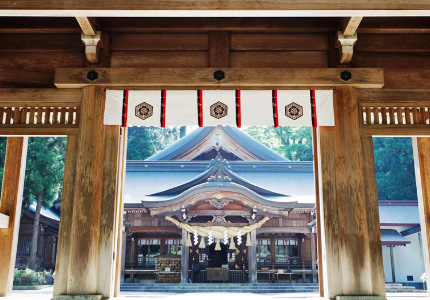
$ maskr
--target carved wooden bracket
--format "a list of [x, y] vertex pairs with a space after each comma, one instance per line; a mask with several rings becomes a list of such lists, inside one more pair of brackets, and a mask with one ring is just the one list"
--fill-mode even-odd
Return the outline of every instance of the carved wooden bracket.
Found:
[[357, 40], [357, 33], [351, 36], [347, 37], [343, 35], [341, 31], [338, 31], [337, 34], [336, 48], [339, 48], [339, 55], [340, 63], [343, 64], [350, 63], [352, 59], [353, 55], [353, 47]]
[[96, 35], [92, 36], [85, 35], [83, 32], [81, 35], [81, 39], [83, 42], [85, 46], [85, 51], [86, 57], [89, 63], [98, 63], [99, 61], [99, 55], [100, 49], [102, 45], [102, 34], [100, 31], [96, 31]]

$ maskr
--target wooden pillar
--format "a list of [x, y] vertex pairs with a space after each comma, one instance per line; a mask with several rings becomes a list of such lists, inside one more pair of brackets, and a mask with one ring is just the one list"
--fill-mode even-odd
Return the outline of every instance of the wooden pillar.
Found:
[[69, 265], [70, 235], [72, 224], [74, 193], [75, 173], [76, 169], [77, 151], [78, 140], [76, 136], [68, 136], [67, 139], [65, 161], [62, 198], [61, 205], [61, 211], [58, 238], [56, 269], [56, 274], [54, 284], [53, 295], [55, 296], [67, 294], [68, 270]]
[[184, 229], [182, 229], [182, 239], [181, 258], [181, 283], [188, 283], [189, 269], [189, 247], [186, 246], [187, 238], [187, 231]]
[[0, 214], [4, 215], [9, 220], [7, 228], [0, 228], [0, 297], [10, 296], [12, 292], [13, 280], [13, 275], [15, 266], [20, 220], [21, 207], [22, 201], [25, 172], [28, 138], [26, 137], [9, 137], [7, 141], [3, 179], [0, 204]]
[[310, 236], [311, 248], [311, 261], [312, 279], [312, 283], [316, 283], [317, 281], [316, 259], [317, 258], [316, 239], [317, 239], [316, 235], [315, 231], [314, 233], [315, 228], [316, 227], [312, 228], [312, 232]]
[[394, 259], [393, 248], [395, 248], [391, 246], [390, 248], [389, 246], [390, 252], [390, 260], [391, 266], [392, 278], [392, 282], [394, 283], [396, 282], [395, 275], [395, 268]]
[[[370, 152], [371, 140], [362, 139], [359, 132], [358, 107], [355, 87], [340, 87], [335, 90], [334, 97], [334, 105], [335, 127], [322, 127], [318, 128], [319, 164], [319, 180], [320, 192], [322, 244], [323, 249], [324, 297], [332, 299], [338, 296], [376, 296], [385, 297], [385, 290], [382, 259], [382, 248], [376, 249], [378, 244], [379, 220], [377, 208], [377, 195], [374, 171], [373, 175], [369, 173], [373, 162], [373, 156]], [[367, 143], [362, 147], [363, 141]]]
[[[430, 279], [430, 256], [429, 252], [430, 244], [430, 138], [412, 138], [416, 181], [421, 228], [424, 263], [425, 267], [426, 277]], [[427, 289], [430, 296], [430, 290], [427, 283]]]
[[103, 179], [103, 188], [100, 223], [100, 233], [98, 261], [97, 290], [97, 294], [101, 294], [106, 298], [114, 297], [114, 292], [116, 273], [116, 262], [117, 254], [116, 239], [118, 235], [116, 229], [117, 215], [119, 212], [119, 206], [120, 198], [118, 192], [118, 186], [120, 147], [120, 126], [105, 126], [104, 170]]
[[322, 244], [321, 240], [322, 236], [321, 229], [322, 225], [321, 224], [321, 206], [320, 202], [319, 181], [319, 172], [318, 165], [319, 167], [318, 152], [318, 146], [317, 131], [315, 127], [312, 127], [312, 136], [313, 156], [314, 164], [313, 162], [314, 172], [315, 196], [315, 201], [316, 217], [317, 239], [317, 246], [318, 268], [318, 273], [319, 293], [320, 297], [324, 297], [324, 281], [323, 274], [324, 274], [323, 270], [324, 266], [322, 262], [323, 261], [322, 257]]
[[120, 282], [125, 282], [125, 267], [126, 249], [126, 240], [127, 240], [125, 231], [123, 231], [122, 234], [122, 244], [121, 255], [121, 259]]
[[257, 246], [256, 230], [253, 230], [250, 232], [250, 236], [252, 244], [251, 246], [247, 247], [248, 259], [248, 269], [249, 283], [253, 283], [257, 282], [257, 253], [256, 244]]

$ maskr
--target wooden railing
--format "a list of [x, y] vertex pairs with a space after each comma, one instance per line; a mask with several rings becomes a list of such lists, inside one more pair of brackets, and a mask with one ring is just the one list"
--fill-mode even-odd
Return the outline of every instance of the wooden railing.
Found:
[[381, 107], [379, 106], [361, 106], [361, 122], [363, 126], [376, 125], [430, 125], [429, 121], [430, 105], [427, 107], [413, 107], [393, 106], [396, 103], [392, 103], [391, 106], [385, 105]]
[[34, 106], [33, 107], [27, 106], [16, 106], [14, 107], [0, 107], [0, 125], [37, 125], [41, 124], [46, 125], [75, 125], [79, 123], [79, 106], [68, 107]]

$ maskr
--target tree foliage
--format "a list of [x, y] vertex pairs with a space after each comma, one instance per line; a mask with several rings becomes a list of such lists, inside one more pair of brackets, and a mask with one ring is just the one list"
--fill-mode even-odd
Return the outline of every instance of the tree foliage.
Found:
[[128, 130], [127, 159], [130, 160], [143, 160], [151, 156], [174, 142], [179, 139], [181, 131], [180, 127], [161, 128], [159, 127], [130, 127]]
[[281, 155], [292, 161], [313, 161], [312, 142], [312, 132], [310, 127], [301, 126], [299, 127], [280, 127], [276, 128], [272, 127], [265, 127], [254, 126], [246, 128], [246, 132], [254, 138]]
[[61, 190], [63, 178], [65, 153], [66, 138], [62, 137], [34, 137], [29, 138], [25, 179], [24, 188], [24, 197], [25, 205], [28, 206], [32, 204], [38, 194], [42, 192], [43, 193], [42, 202], [42, 206], [47, 209], [51, 208], [54, 202], [58, 197]]
[[414, 165], [411, 140], [410, 138], [373, 138], [374, 156], [378, 195], [378, 200], [416, 200], [417, 196]]

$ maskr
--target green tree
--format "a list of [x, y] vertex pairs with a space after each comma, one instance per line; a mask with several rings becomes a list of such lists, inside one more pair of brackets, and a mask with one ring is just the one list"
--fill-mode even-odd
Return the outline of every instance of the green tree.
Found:
[[281, 155], [293, 161], [313, 161], [312, 140], [312, 131], [310, 127], [301, 126], [299, 127], [292, 127], [288, 126], [275, 128], [273, 127], [265, 127], [254, 126], [246, 128], [246, 132], [254, 138]]
[[29, 139], [27, 158], [27, 162], [24, 187], [24, 207], [29, 207], [32, 203], [36, 201], [35, 215], [33, 225], [30, 253], [30, 269], [37, 269], [37, 248], [38, 232], [41, 208], [48, 209], [52, 207], [54, 201], [58, 198], [62, 185], [64, 169], [65, 147], [66, 138], [56, 137], [49, 137], [39, 138], [33, 137]]
[[413, 156], [412, 151], [412, 144], [410, 138], [373, 138], [375, 169], [377, 182], [378, 198], [380, 200], [416, 200], [417, 196]]
[[157, 127], [130, 127], [128, 131], [127, 152], [127, 160], [143, 160], [151, 156], [176, 141], [180, 138], [180, 128], [178, 127], [163, 128]]

